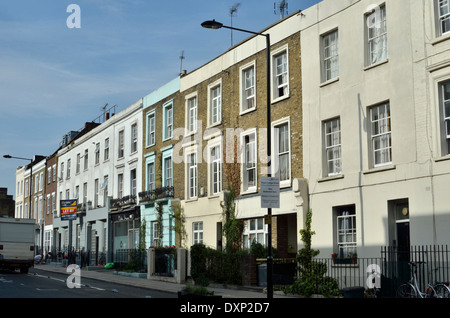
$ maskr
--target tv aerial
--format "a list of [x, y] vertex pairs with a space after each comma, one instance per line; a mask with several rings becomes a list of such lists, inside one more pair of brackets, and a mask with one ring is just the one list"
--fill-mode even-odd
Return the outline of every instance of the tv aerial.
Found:
[[288, 4], [286, 0], [282, 0], [278, 5], [278, 7], [276, 3], [274, 3], [274, 14], [277, 14], [277, 10], [278, 10], [280, 15], [280, 19], [283, 19], [285, 16], [285, 14], [288, 14]]
[[179, 72], [180, 76], [183, 72], [183, 61], [185, 58], [184, 54], [184, 50], [183, 49], [179, 58], [180, 60], [180, 74]]
[[[240, 5], [240, 3], [235, 3], [230, 9], [229, 11], [231, 23], [231, 27], [233, 26], [233, 22], [232, 24], [233, 18], [233, 14], [234, 16], [237, 12], [238, 8]], [[230, 32], [231, 38], [231, 46], [233, 46], [233, 31], [231, 28]]]

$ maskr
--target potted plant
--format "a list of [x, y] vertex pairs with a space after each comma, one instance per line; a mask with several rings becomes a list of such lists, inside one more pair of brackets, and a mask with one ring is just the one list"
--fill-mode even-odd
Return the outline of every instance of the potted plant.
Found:
[[334, 264], [336, 264], [337, 254], [338, 253], [332, 253], [331, 255], [333, 263]]

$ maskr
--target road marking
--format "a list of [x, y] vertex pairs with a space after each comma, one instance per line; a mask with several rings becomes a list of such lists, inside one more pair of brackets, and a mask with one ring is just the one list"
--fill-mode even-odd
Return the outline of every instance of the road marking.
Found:
[[[41, 275], [36, 273], [34, 274], [30, 274], [28, 275], [37, 276], [42, 278], [46, 278], [54, 280], [61, 282], [66, 283], [66, 280], [62, 279], [60, 279], [49, 276]], [[90, 284], [81, 284], [82, 287], [85, 287], [98, 290], [101, 291], [105, 291], [106, 289], [101, 288], [89, 285]], [[47, 290], [51, 290], [49, 289], [44, 289], [41, 291]]]
[[5, 278], [1, 277], [0, 278], [0, 282], [7, 283], [11, 283], [14, 281], [10, 280], [6, 280]]

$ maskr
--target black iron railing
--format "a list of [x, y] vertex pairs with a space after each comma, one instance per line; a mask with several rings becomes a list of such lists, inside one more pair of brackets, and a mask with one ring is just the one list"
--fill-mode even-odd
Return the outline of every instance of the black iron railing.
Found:
[[173, 198], [174, 196], [174, 187], [170, 186], [172, 187], [165, 187], [157, 188], [153, 190], [145, 191], [138, 193], [140, 201], [153, 201], [158, 199], [167, 198]]

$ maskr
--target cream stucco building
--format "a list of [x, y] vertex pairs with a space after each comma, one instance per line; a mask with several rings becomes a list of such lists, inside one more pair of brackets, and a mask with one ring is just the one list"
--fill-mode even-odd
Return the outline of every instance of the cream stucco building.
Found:
[[392, 245], [402, 248], [411, 245], [449, 243], [450, 209], [448, 194], [450, 187], [450, 169], [448, 117], [450, 113], [447, 103], [450, 87], [447, 82], [450, 78], [450, 44], [447, 26], [450, 12], [446, 1], [423, 1], [407, 0], [385, 1], [363, 0], [325, 0], [303, 12], [301, 24], [304, 148], [304, 175], [308, 183], [315, 235], [312, 243], [325, 254], [336, 253], [342, 257], [355, 253], [360, 257], [378, 255], [381, 246]]

